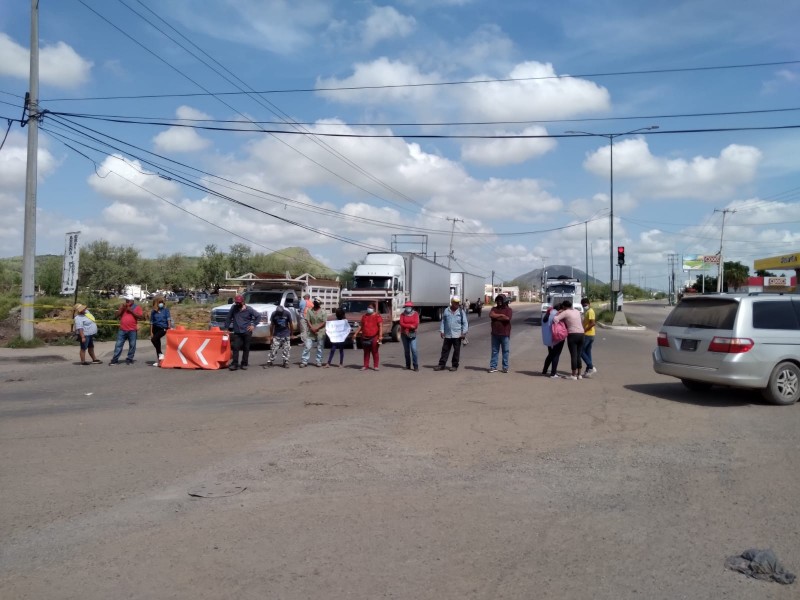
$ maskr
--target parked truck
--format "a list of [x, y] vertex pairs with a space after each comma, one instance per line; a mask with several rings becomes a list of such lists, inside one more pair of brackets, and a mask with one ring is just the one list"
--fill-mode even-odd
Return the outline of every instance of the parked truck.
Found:
[[574, 308], [580, 312], [582, 312], [581, 300], [582, 296], [582, 286], [579, 279], [565, 276], [560, 276], [556, 278], [548, 278], [545, 282], [545, 286], [541, 310], [543, 314], [550, 308], [559, 304], [566, 300], [571, 301]]
[[485, 278], [464, 272], [451, 272], [450, 277], [450, 297], [457, 296], [461, 299], [462, 306], [467, 312], [471, 311], [480, 316], [482, 312], [484, 301]]
[[409, 252], [386, 253], [376, 252], [367, 254], [364, 263], [357, 266], [352, 284], [342, 292], [342, 304], [352, 328], [356, 328], [363, 312], [370, 303], [375, 303], [384, 320], [384, 333], [396, 341], [400, 341], [399, 321], [405, 302], [411, 301], [421, 317], [427, 317], [439, 321], [450, 300], [449, 286], [451, 273], [448, 268], [417, 254]]
[[[307, 273], [295, 278], [288, 277], [288, 272], [284, 278], [279, 275], [264, 274], [258, 275], [250, 274], [237, 278], [228, 279], [229, 282], [238, 281], [244, 284], [245, 290], [242, 294], [246, 303], [261, 314], [261, 318], [253, 333], [253, 342], [265, 343], [269, 337], [270, 319], [278, 305], [284, 306], [292, 314], [293, 336], [299, 335], [300, 329], [299, 315], [297, 311], [300, 299], [307, 293], [314, 297], [319, 297], [324, 311], [329, 314], [339, 306], [340, 296], [340, 285], [338, 281], [315, 278]], [[227, 304], [216, 306], [211, 310], [210, 326], [223, 328], [228, 315], [232, 307], [234, 298], [230, 297]]]
[[147, 299], [149, 294], [146, 288], [140, 285], [136, 284], [128, 284], [123, 287], [122, 296], [131, 295], [135, 300], [143, 300]]

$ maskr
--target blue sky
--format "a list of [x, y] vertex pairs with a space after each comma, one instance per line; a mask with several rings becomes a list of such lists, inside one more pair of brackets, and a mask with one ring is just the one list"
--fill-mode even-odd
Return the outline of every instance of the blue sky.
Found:
[[[40, 0], [41, 106], [51, 112], [122, 117], [137, 124], [47, 114], [40, 135], [37, 253], [62, 253], [65, 231], [81, 230], [84, 242], [100, 239], [137, 246], [146, 257], [174, 252], [198, 256], [206, 244], [249, 243], [256, 253], [301, 245], [335, 269], [362, 258], [367, 249], [389, 248], [392, 234], [428, 234], [428, 253], [446, 257], [453, 227], [454, 259], [467, 271], [506, 280], [548, 262], [584, 267], [588, 236], [589, 271], [605, 282], [609, 277], [609, 143], [604, 137], [508, 137], [562, 135], [570, 130], [609, 135], [658, 125], [656, 134], [619, 136], [614, 143], [614, 246], [626, 246], [626, 280], [666, 288], [669, 254], [717, 253], [725, 208], [724, 257], [751, 265], [754, 259], [800, 250], [800, 129], [670, 132], [800, 125], [799, 4], [785, 1], [563, 2], [456, 0], [338, 1], [218, 0]], [[0, 117], [18, 119], [27, 85], [30, 2], [5, 2], [0, 7]], [[0, 256], [21, 255], [26, 131], [15, 122], [0, 153]], [[304, 135], [270, 134], [258, 129], [303, 131]], [[324, 137], [310, 134], [332, 133], [386, 137]], [[240, 129], [223, 131], [181, 127], [177, 124]], [[784, 62], [759, 67], [690, 69]], [[487, 139], [413, 136], [496, 136]], [[292, 120], [302, 125], [252, 124]]]

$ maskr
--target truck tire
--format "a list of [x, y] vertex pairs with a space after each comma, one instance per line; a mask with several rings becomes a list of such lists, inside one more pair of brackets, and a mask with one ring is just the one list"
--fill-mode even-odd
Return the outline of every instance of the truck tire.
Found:
[[394, 323], [392, 327], [391, 332], [391, 341], [399, 343], [401, 340], [401, 336], [400, 327], [398, 323]]
[[444, 312], [444, 308], [440, 307], [432, 309], [432, 320], [438, 322], [442, 320]]
[[762, 392], [763, 397], [771, 403], [779, 405], [792, 405], [800, 399], [800, 367], [793, 362], [785, 361], [777, 365], [773, 370], [769, 379], [768, 386]]

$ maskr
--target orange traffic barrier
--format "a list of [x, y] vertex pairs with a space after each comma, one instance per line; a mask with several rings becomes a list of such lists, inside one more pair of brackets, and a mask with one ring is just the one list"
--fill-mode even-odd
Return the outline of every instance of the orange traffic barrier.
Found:
[[215, 370], [226, 367], [231, 359], [231, 350], [229, 340], [229, 333], [214, 327], [209, 330], [188, 330], [181, 326], [167, 331], [164, 358], [161, 363], [162, 368], [204, 369]]

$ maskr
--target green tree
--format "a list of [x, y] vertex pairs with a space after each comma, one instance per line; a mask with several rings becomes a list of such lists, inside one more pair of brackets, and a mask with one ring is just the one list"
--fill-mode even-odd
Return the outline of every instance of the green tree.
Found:
[[755, 275], [759, 277], [776, 277], [776, 274], [767, 270], [762, 269], [757, 271], [756, 270]]
[[63, 256], [47, 256], [41, 258], [37, 263], [35, 272], [36, 286], [42, 290], [47, 296], [55, 296], [59, 295], [61, 290], [63, 261]]
[[138, 283], [141, 269], [139, 251], [132, 247], [113, 246], [104, 240], [98, 240], [83, 247], [80, 251], [80, 259], [79, 280], [82, 286], [86, 286], [93, 290], [120, 291], [125, 284]]
[[339, 271], [338, 275], [340, 283], [343, 288], [351, 286], [354, 278], [354, 273], [359, 264], [363, 264], [356, 261], [351, 261], [349, 265], [345, 268]]
[[199, 286], [205, 289], [213, 288], [216, 292], [224, 282], [225, 274], [225, 270], [228, 263], [226, 255], [218, 251], [216, 245], [210, 244], [205, 247], [203, 255], [200, 259], [197, 274], [197, 282]]
[[251, 267], [251, 249], [248, 245], [242, 243], [238, 243], [229, 247], [228, 260], [231, 273], [234, 277], [242, 275], [250, 271]]
[[737, 261], [724, 261], [723, 283], [727, 291], [735, 291], [742, 287], [748, 281], [749, 275], [749, 267]]

